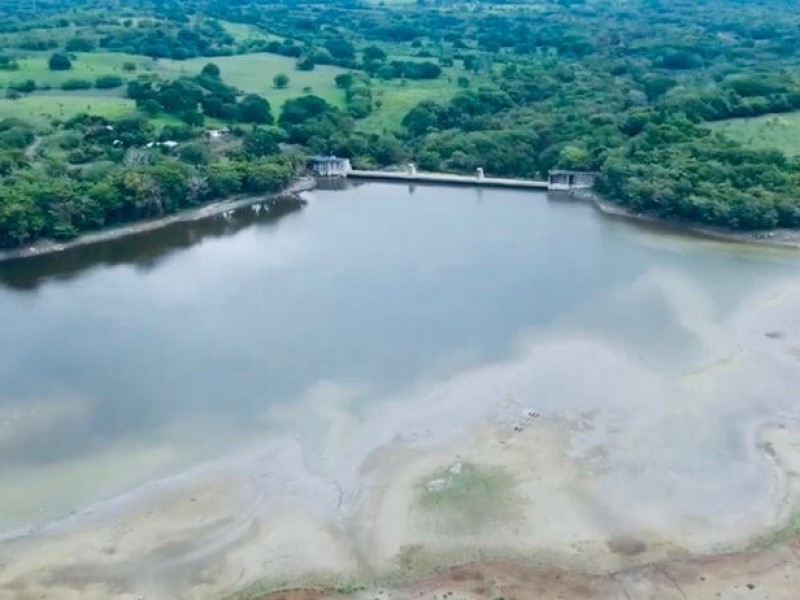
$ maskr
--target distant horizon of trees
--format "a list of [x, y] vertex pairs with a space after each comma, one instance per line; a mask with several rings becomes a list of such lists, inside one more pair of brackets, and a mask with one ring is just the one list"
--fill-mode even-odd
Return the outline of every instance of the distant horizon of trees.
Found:
[[[125, 88], [146, 121], [172, 114], [192, 133], [185, 149], [171, 159], [190, 169], [213, 167], [217, 159], [196, 139], [207, 118], [258, 131], [240, 132], [244, 152], [235, 159], [244, 163], [269, 156], [280, 143], [349, 158], [357, 165], [380, 166], [412, 159], [424, 168], [469, 173], [479, 166], [496, 175], [540, 177], [553, 167], [601, 171], [598, 191], [632, 211], [740, 229], [800, 227], [800, 162], [779, 153], [749, 149], [705, 127], [710, 121], [800, 111], [800, 14], [790, 0], [709, 0], [703, 3], [670, 3], [659, 0], [636, 0], [617, 4], [596, 0], [545, 0], [533, 6], [501, 1], [468, 5], [441, 2], [378, 6], [357, 0], [334, 0], [325, 7], [289, 0], [234, 3], [215, 0], [177, 0], [173, 2], [98, 0], [41, 0], [37, 15], [23, 2], [0, 6], [0, 31], [9, 33], [0, 43], [0, 70], [15, 71], [18, 53], [34, 51], [69, 57], [69, 51], [110, 51], [177, 60], [265, 51], [292, 59], [299, 71], [330, 64], [347, 70], [334, 80], [345, 100], [341, 109], [306, 90], [273, 114], [268, 98], [242, 93], [224, 83], [224, 75], [212, 64], [195, 76], [169, 80], [145, 74], [130, 81]], [[28, 128], [16, 123], [0, 131], [0, 164], [9, 181], [56, 180], [69, 170], [56, 160], [31, 164], [25, 154]], [[398, 122], [375, 124], [387, 80], [406, 90], [411, 102]], [[67, 152], [74, 165], [125, 160], [116, 149], [85, 139]], [[12, 97], [38, 91], [38, 83], [21, 71], [5, 92]], [[60, 84], [72, 89], [118, 87], [119, 80], [73, 78]], [[226, 22], [245, 24], [265, 34], [237, 38], [226, 29]], [[42, 213], [61, 211], [57, 202]], [[54, 232], [33, 224], [30, 231]]]

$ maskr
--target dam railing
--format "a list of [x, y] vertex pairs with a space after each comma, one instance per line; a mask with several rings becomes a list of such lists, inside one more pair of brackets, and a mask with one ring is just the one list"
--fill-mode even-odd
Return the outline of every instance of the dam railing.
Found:
[[475, 176], [470, 176], [440, 173], [400, 172], [361, 170], [350, 170], [345, 176], [349, 178], [414, 183], [434, 183], [490, 187], [521, 188], [544, 190], [549, 188], [548, 181], [542, 181], [522, 179], [486, 177], [481, 175]]

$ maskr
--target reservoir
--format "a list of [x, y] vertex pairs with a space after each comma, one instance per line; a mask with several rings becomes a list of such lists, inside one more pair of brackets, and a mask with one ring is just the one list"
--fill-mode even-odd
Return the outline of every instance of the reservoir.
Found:
[[[753, 433], [760, 423], [794, 424], [798, 410], [797, 310], [779, 300], [800, 281], [800, 255], [796, 251], [714, 241], [607, 218], [585, 203], [532, 191], [350, 183], [306, 193], [307, 206], [279, 217], [251, 209], [0, 266], [0, 528], [7, 543], [36, 534], [53, 523], [79, 521], [88, 509], [227, 457], [253, 452], [283, 439], [297, 449], [299, 468], [283, 462], [287, 482], [298, 473], [338, 482], [340, 515], [358, 502], [360, 472], [371, 452], [399, 440], [445, 440], [478, 422], [510, 423], [529, 409], [544, 423], [581, 421], [563, 454], [586, 465], [603, 460], [592, 474], [600, 521], [624, 528], [660, 527], [677, 521], [688, 532], [707, 524], [733, 529], [754, 511], [776, 517], [767, 468]], [[603, 509], [633, 493], [642, 511]]]

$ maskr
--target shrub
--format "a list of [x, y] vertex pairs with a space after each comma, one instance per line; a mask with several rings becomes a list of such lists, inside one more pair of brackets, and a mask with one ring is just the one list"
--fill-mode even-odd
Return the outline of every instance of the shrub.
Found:
[[20, 82], [13, 82], [8, 84], [8, 89], [14, 92], [23, 93], [30, 93], [36, 90], [37, 86], [34, 80], [30, 79]]
[[284, 73], [280, 73], [275, 75], [273, 79], [273, 83], [275, 88], [282, 89], [287, 87], [290, 81], [288, 76]]
[[62, 52], [52, 54], [48, 62], [49, 69], [55, 71], [62, 71], [69, 70], [73, 67], [70, 59], [68, 55]]
[[0, 146], [8, 148], [24, 149], [32, 143], [35, 137], [33, 131], [24, 127], [13, 127], [0, 133]]
[[306, 57], [297, 61], [296, 68], [301, 71], [311, 71], [314, 69], [315, 65], [314, 59], [310, 57]]
[[120, 77], [116, 76], [104, 76], [96, 78], [94, 85], [96, 89], [111, 89], [120, 87], [124, 84], [124, 80]]
[[211, 63], [207, 63], [201, 71], [202, 75], [216, 79], [220, 79], [221, 75], [220, 69], [217, 64]]
[[85, 38], [74, 38], [67, 41], [65, 45], [65, 50], [68, 52], [90, 52], [95, 49], [95, 45], [93, 41]]
[[69, 79], [71, 80], [64, 81], [61, 85], [61, 89], [65, 91], [87, 90], [92, 88], [92, 82], [88, 80], [80, 79]]
[[196, 142], [183, 145], [179, 150], [179, 156], [182, 161], [196, 166], [208, 164], [210, 161], [210, 153], [206, 145]]
[[8, 56], [0, 55], [0, 70], [14, 71], [19, 69], [19, 65], [16, 59]]

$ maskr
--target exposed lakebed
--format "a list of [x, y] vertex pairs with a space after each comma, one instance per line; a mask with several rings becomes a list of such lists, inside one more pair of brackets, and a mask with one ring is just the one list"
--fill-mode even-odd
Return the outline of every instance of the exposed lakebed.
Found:
[[[220, 594], [263, 577], [275, 581], [324, 572], [353, 577], [468, 555], [478, 547], [501, 554], [551, 553], [561, 561], [614, 569], [631, 555], [722, 549], [784, 522], [795, 506], [794, 453], [800, 382], [800, 253], [790, 250], [717, 242], [609, 220], [587, 204], [522, 191], [366, 184], [308, 193], [309, 205], [279, 219], [249, 209], [39, 258], [0, 264], [0, 525], [8, 540], [0, 548], [0, 589], [58, 593], [90, 580], [99, 597], [121, 588], [169, 598], [189, 590]], [[165, 549], [146, 536], [148, 526], [172, 544]], [[468, 498], [478, 498], [488, 509], [477, 511]], [[272, 555], [268, 568], [253, 556]]]

